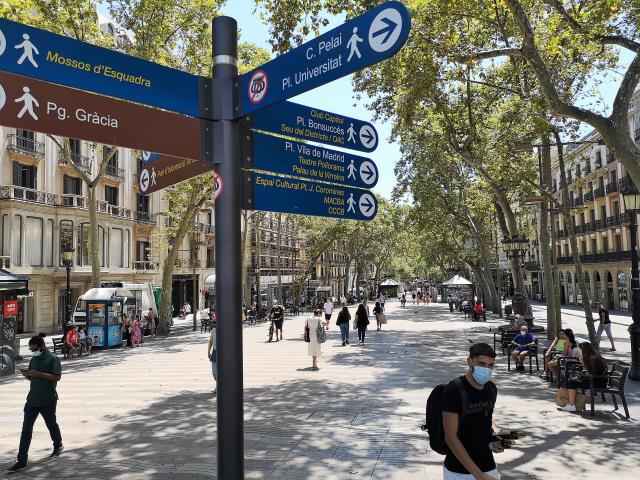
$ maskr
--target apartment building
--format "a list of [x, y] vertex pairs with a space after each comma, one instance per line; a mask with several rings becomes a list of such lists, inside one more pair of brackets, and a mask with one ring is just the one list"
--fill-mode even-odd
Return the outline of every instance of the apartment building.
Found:
[[[582, 304], [582, 295], [577, 284], [566, 223], [572, 221], [575, 227], [586, 283], [593, 302], [600, 302], [612, 309], [629, 310], [631, 297], [630, 286], [631, 255], [630, 238], [630, 213], [626, 212], [621, 192], [628, 188], [636, 188], [627, 175], [624, 167], [608, 149], [597, 132], [592, 131], [581, 140], [585, 143], [568, 148], [565, 157], [570, 201], [572, 208], [570, 217], [566, 218], [557, 211], [554, 216], [557, 239], [554, 252], [558, 260], [560, 281], [561, 303], [577, 305]], [[533, 297], [543, 286], [539, 252], [539, 239], [535, 236], [525, 257], [525, 266], [528, 272], [528, 286]], [[630, 110], [631, 134], [636, 142], [640, 142], [640, 90], [634, 96]], [[559, 199], [560, 172], [557, 160], [552, 165], [553, 193]], [[527, 220], [537, 226], [537, 218], [535, 214]]]
[[[0, 253], [3, 268], [14, 274], [29, 276], [30, 295], [20, 299], [19, 332], [58, 331], [64, 318], [66, 291], [66, 274], [62, 253], [65, 248], [74, 248], [74, 257], [71, 269], [72, 303], [90, 287], [91, 265], [89, 255], [89, 217], [86, 186], [73, 168], [66, 164], [59, 148], [52, 138], [42, 133], [0, 127]], [[141, 162], [133, 150], [118, 148], [107, 165], [106, 170], [96, 189], [98, 216], [98, 232], [102, 281], [131, 281], [161, 283], [160, 266], [166, 255], [159, 247], [158, 224], [165, 220], [157, 213], [167, 210], [160, 192], [145, 198], [139, 192], [137, 175]], [[176, 308], [192, 295], [193, 267], [197, 267], [198, 285], [212, 273], [215, 265], [212, 246], [214, 237], [213, 216], [206, 211], [199, 213], [198, 224], [181, 250], [174, 278], [174, 304]], [[102, 159], [110, 153], [109, 147], [71, 139], [72, 161], [93, 178]]]

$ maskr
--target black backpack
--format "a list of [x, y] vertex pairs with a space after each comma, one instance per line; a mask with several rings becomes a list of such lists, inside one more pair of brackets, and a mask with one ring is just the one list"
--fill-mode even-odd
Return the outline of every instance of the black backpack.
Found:
[[[446, 455], [448, 448], [445, 439], [443, 423], [443, 393], [447, 385], [440, 384], [433, 389], [427, 400], [426, 407], [426, 423], [421, 426], [422, 430], [427, 430], [429, 437], [429, 443], [432, 450], [442, 455]], [[476, 413], [478, 409], [467, 409], [468, 403], [467, 393], [461, 377], [450, 381], [459, 389], [462, 399], [462, 411], [459, 417], [459, 431], [461, 427], [463, 418], [470, 413]], [[491, 390], [494, 405], [497, 397], [497, 388], [493, 382], [489, 382], [485, 385]]]

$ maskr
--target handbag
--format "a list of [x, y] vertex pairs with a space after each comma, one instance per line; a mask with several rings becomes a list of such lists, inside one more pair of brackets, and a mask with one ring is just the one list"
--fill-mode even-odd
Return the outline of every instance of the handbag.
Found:
[[319, 324], [316, 330], [316, 338], [318, 343], [321, 344], [326, 342], [326, 332], [324, 328], [321, 324]]
[[381, 324], [387, 324], [386, 316], [382, 313], [381, 313], [379, 314], [378, 315], [378, 323]]
[[310, 342], [310, 331], [308, 323], [305, 324], [304, 337], [304, 341], [308, 343]]
[[566, 388], [560, 388], [556, 394], [555, 401], [556, 405], [559, 407], [563, 407], [568, 404], [569, 400], [568, 395], [568, 389]]

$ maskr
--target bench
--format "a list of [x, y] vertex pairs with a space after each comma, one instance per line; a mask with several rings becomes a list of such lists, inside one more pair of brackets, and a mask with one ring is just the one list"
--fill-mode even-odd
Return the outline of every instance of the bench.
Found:
[[[606, 403], [605, 394], [610, 394], [616, 411], [618, 410], [618, 404], [615, 396], [619, 396], [622, 402], [626, 418], [630, 418], [628, 407], [624, 391], [625, 385], [630, 369], [630, 365], [624, 362], [618, 361], [614, 361], [611, 369], [606, 375], [598, 376], [590, 376], [589, 396], [591, 408], [591, 416], [595, 416], [594, 405], [594, 401], [598, 392]], [[601, 378], [606, 378], [607, 382], [606, 387], [595, 387], [595, 380]], [[585, 387], [581, 391], [585, 393]]]
[[[532, 372], [532, 358], [535, 358], [536, 364], [536, 370], [539, 370], [538, 347], [538, 338], [535, 338], [535, 345], [529, 347], [529, 352], [527, 356], [529, 361], [529, 365], [530, 375]], [[508, 371], [510, 371], [511, 363], [511, 352], [518, 346], [509, 343], [508, 348]]]
[[501, 346], [503, 356], [506, 350], [509, 346], [511, 342], [519, 332], [500, 331], [495, 333], [494, 332], [493, 348], [497, 353], [496, 346], [498, 342]]

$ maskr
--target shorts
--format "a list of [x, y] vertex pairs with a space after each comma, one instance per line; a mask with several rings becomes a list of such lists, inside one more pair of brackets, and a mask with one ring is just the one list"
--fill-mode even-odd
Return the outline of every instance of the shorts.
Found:
[[325, 313], [325, 320], [329, 321], [331, 318], [332, 314], [329, 314]]
[[[443, 480], [474, 480], [474, 476], [471, 474], [464, 474], [460, 473], [452, 472], [443, 467]], [[485, 472], [484, 473], [492, 477], [497, 480], [500, 480], [500, 475], [497, 469]]]
[[280, 319], [276, 319], [273, 321], [274, 323], [275, 328], [279, 330], [282, 330], [283, 326], [283, 320], [281, 317]]
[[529, 353], [529, 348], [525, 348], [517, 347], [518, 348], [514, 348], [513, 352], [520, 353]]

